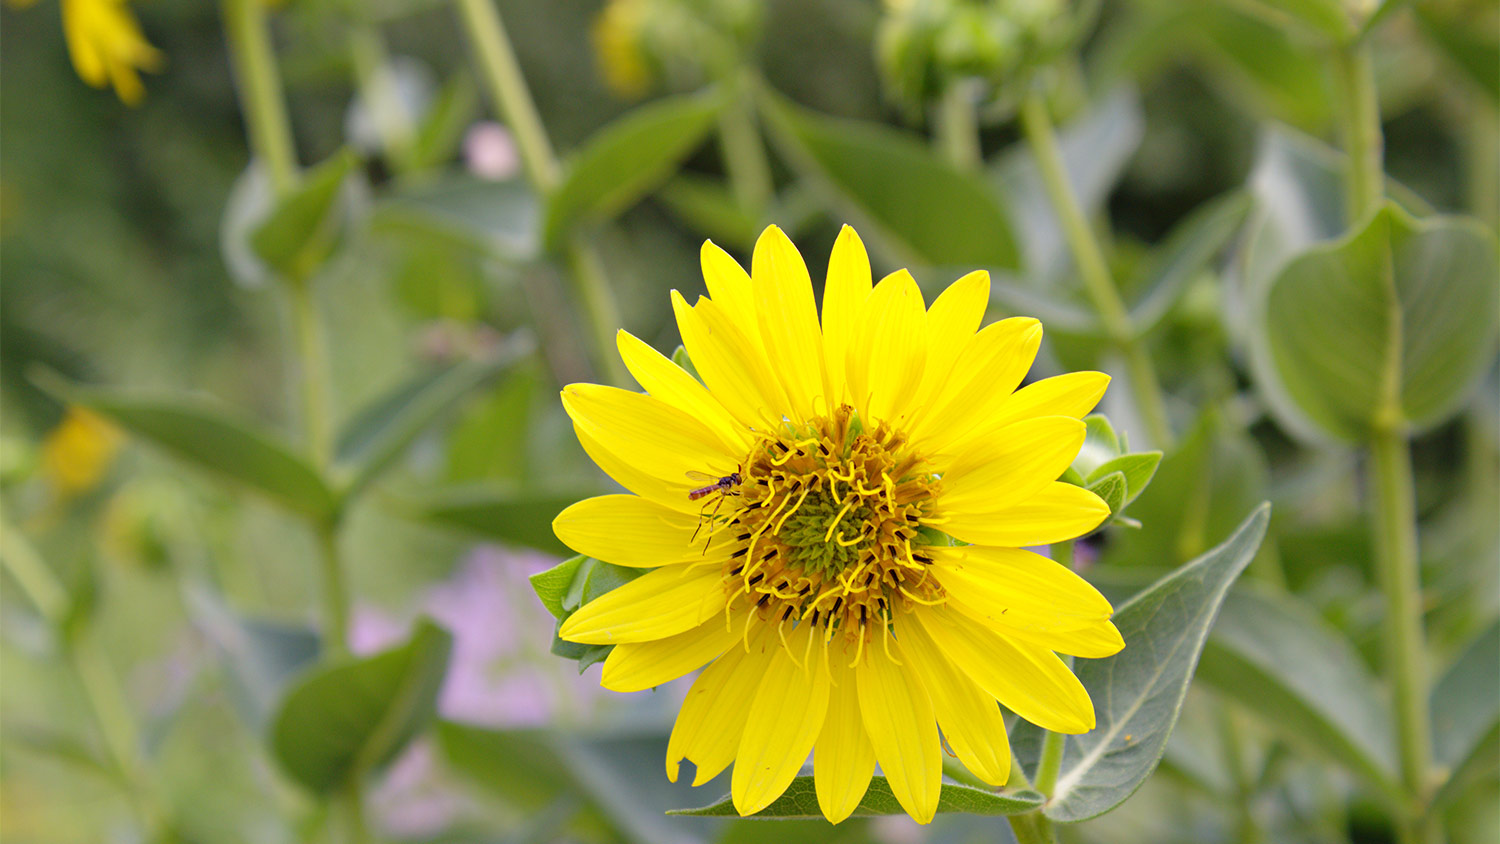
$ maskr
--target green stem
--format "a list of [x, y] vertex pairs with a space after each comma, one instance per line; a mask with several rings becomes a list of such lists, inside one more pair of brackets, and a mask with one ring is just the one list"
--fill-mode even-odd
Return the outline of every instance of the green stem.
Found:
[[1100, 245], [1079, 204], [1065, 168], [1055, 130], [1040, 90], [1031, 90], [1023, 100], [1020, 113], [1021, 125], [1037, 163], [1045, 189], [1057, 214], [1089, 298], [1099, 316], [1109, 338], [1123, 353], [1131, 386], [1152, 443], [1161, 448], [1169, 448], [1173, 439], [1162, 390], [1141, 338], [1137, 336], [1128, 311], [1114, 283]]
[[1424, 834], [1419, 828], [1429, 793], [1428, 773], [1431, 760], [1430, 727], [1416, 527], [1415, 501], [1409, 450], [1405, 436], [1393, 426], [1385, 426], [1376, 432], [1370, 444], [1374, 486], [1374, 539], [1379, 575], [1386, 603], [1383, 632], [1386, 661], [1391, 670], [1402, 783], [1416, 805], [1403, 812], [1402, 822], [1408, 825], [1404, 841], [1433, 841], [1433, 832]]
[[324, 610], [328, 653], [336, 658], [349, 654], [347, 636], [350, 605], [344, 570], [338, 549], [337, 529], [333, 524], [321, 525], [316, 528], [316, 537], [322, 573]]
[[[1019, 844], [1055, 844], [1056, 837], [1050, 821], [1039, 810], [1006, 817]], [[1019, 760], [1012, 754], [1010, 775], [1007, 783], [1008, 787], [1029, 790], [1034, 788]]]
[[298, 176], [298, 165], [279, 72], [271, 42], [265, 3], [261, 0], [223, 0], [222, 8], [228, 45], [238, 86], [242, 112], [247, 125], [248, 138], [254, 156], [266, 167], [274, 191], [280, 196], [295, 187]]
[[348, 784], [336, 798], [345, 817], [346, 839], [347, 844], [362, 844], [371, 840], [365, 817], [365, 809], [360, 775], [357, 771], [351, 778]]
[[1346, 183], [1347, 221], [1351, 229], [1380, 206], [1384, 194], [1383, 143], [1373, 65], [1368, 38], [1353, 44], [1334, 48], [1333, 67], [1342, 106], [1343, 132], [1348, 171]]
[[1243, 741], [1232, 710], [1226, 703], [1218, 712], [1218, 724], [1225, 760], [1235, 792], [1238, 826], [1237, 840], [1242, 844], [1258, 844], [1262, 839], [1261, 831], [1252, 811], [1252, 806], [1255, 793], [1255, 784], [1246, 767], [1243, 749]]
[[399, 171], [409, 170], [413, 164], [414, 144], [414, 131], [400, 97], [384, 37], [378, 27], [367, 23], [355, 23], [350, 30], [350, 55], [363, 104], [390, 162]]
[[774, 193], [774, 185], [769, 164], [756, 122], [753, 97], [747, 92], [737, 97], [734, 103], [725, 108], [719, 118], [719, 139], [726, 170], [736, 199], [743, 210], [758, 217], [764, 213]]
[[302, 387], [304, 427], [307, 444], [315, 464], [320, 468], [326, 468], [331, 452], [328, 400], [329, 391], [326, 346], [311, 284], [303, 280], [294, 280], [289, 286], [300, 366], [299, 379]]
[[960, 80], [948, 86], [938, 104], [938, 113], [935, 129], [937, 142], [948, 160], [961, 170], [971, 172], [979, 170], [983, 163], [971, 86]]
[[[493, 0], [457, 0], [461, 20], [480, 62], [483, 77], [497, 106], [516, 139], [518, 151], [529, 182], [539, 195], [547, 197], [557, 185], [561, 172]], [[569, 237], [564, 249], [574, 294], [582, 303], [595, 351], [596, 363], [611, 382], [618, 385], [627, 383], [628, 376], [615, 350], [615, 335], [620, 323], [617, 305], [602, 264], [595, 250], [576, 237]]]
[[1049, 798], [1055, 789], [1060, 772], [1065, 742], [1065, 735], [1047, 730], [1044, 737], [1035, 780], [1035, 789]]

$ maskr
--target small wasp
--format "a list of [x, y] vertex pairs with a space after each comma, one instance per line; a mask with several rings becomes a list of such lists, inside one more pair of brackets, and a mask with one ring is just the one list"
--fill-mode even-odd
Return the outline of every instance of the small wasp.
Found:
[[[707, 485], [689, 491], [688, 498], [695, 501], [717, 493], [718, 497], [712, 512], [707, 514], [707, 520], [711, 525], [716, 519], [725, 497], [739, 494], [736, 489], [742, 481], [739, 471], [718, 478], [704, 472], [690, 471], [685, 474], [689, 480]], [[693, 542], [703, 526], [705, 517], [703, 510], [707, 510], [709, 504], [705, 503], [700, 513], [698, 525], [690, 541]], [[704, 551], [706, 553], [708, 545], [706, 543]]]

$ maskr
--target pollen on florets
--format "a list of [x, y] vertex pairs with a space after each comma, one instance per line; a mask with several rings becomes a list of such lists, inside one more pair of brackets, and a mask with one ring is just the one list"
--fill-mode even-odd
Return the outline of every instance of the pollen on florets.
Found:
[[927, 570], [931, 562], [920, 527], [929, 522], [938, 481], [898, 433], [883, 424], [867, 427], [853, 409], [844, 405], [828, 416], [760, 438], [740, 467], [740, 484], [730, 502], [738, 509], [713, 529], [734, 534], [733, 552], [725, 566], [726, 587], [734, 593], [734, 602], [751, 601], [772, 621], [809, 623], [823, 630], [825, 640], [838, 632], [862, 640], [872, 628], [888, 624], [895, 612], [914, 603], [933, 604], [945, 600], [940, 586]]

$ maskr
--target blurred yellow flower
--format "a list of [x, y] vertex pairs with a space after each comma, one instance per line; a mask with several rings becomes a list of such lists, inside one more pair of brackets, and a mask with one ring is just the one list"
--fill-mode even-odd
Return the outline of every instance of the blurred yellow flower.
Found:
[[123, 434], [119, 429], [95, 413], [79, 407], [70, 407], [62, 420], [46, 437], [42, 447], [44, 472], [61, 495], [66, 497], [90, 490], [100, 482], [116, 457], [123, 442]]
[[734, 765], [731, 796], [740, 815], [756, 814], [782, 794], [812, 752], [817, 800], [827, 820], [841, 822], [859, 806], [878, 762], [900, 804], [918, 823], [932, 820], [940, 797], [944, 743], [977, 778], [997, 786], [1006, 782], [1012, 764], [1000, 705], [1050, 731], [1081, 734], [1096, 726], [1091, 697], [1058, 653], [1099, 659], [1123, 648], [1109, 601], [1070, 569], [1025, 549], [1083, 536], [1109, 516], [1109, 506], [1088, 490], [1058, 480], [1085, 442], [1084, 416], [1101, 398], [1109, 378], [1095, 371], [1045, 378], [1017, 391], [1040, 346], [1041, 323], [1019, 316], [980, 328], [990, 294], [987, 272], [961, 277], [927, 309], [915, 280], [903, 269], [873, 285], [867, 251], [847, 226], [832, 249], [820, 320], [806, 264], [784, 232], [771, 226], [756, 243], [750, 274], [712, 242], [702, 248], [703, 270], [710, 296], [691, 305], [674, 291], [673, 303], [683, 343], [702, 382], [628, 333], [619, 334], [620, 354], [645, 393], [588, 384], [567, 386], [562, 398], [582, 445], [598, 465], [634, 494], [593, 497], [567, 508], [553, 523], [558, 538], [583, 555], [652, 571], [582, 606], [558, 631], [569, 642], [616, 645], [602, 668], [601, 684], [620, 693], [648, 689], [711, 663], [689, 691], [668, 744], [667, 773], [674, 782], [684, 758], [696, 764], [695, 786]]
[[594, 21], [591, 34], [597, 62], [607, 85], [618, 95], [627, 99], [638, 99], [648, 92], [652, 76], [641, 43], [647, 9], [644, 0], [609, 0]]
[[110, 83], [121, 100], [130, 105], [139, 104], [145, 93], [137, 71], [155, 72], [163, 65], [164, 56], [146, 40], [135, 17], [124, 0], [61, 0], [62, 22], [72, 62], [80, 78], [89, 85], [100, 88]]

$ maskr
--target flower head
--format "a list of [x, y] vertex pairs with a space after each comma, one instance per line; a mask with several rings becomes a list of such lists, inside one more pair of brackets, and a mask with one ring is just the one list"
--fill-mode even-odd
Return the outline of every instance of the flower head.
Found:
[[163, 62], [163, 55], [146, 40], [135, 17], [124, 0], [60, 0], [63, 26], [71, 59], [80, 78], [89, 85], [101, 88], [111, 83], [119, 98], [128, 105], [136, 105], [145, 94], [137, 71], [156, 71]]
[[562, 400], [590, 457], [632, 493], [581, 500], [558, 516], [553, 529], [571, 548], [610, 563], [655, 569], [581, 607], [559, 630], [564, 640], [616, 645], [604, 665], [601, 684], [618, 692], [645, 690], [711, 663], [692, 685], [670, 739], [666, 771], [674, 781], [684, 758], [696, 764], [695, 786], [734, 764], [732, 798], [740, 814], [754, 814], [781, 795], [812, 751], [817, 795], [825, 817], [838, 823], [857, 808], [878, 761], [901, 805], [919, 822], [931, 821], [938, 802], [944, 744], [980, 779], [999, 786], [1009, 775], [1010, 757], [1000, 705], [1047, 729], [1078, 734], [1095, 726], [1089, 695], [1056, 653], [1102, 658], [1123, 648], [1108, 601], [1069, 569], [1020, 547], [1065, 541], [1094, 529], [1110, 511], [1093, 493], [1056, 480], [1077, 454], [1086, 434], [1082, 418], [1101, 398], [1108, 376], [1088, 371], [1045, 379], [1017, 391], [1041, 343], [1041, 325], [1026, 317], [980, 326], [989, 297], [987, 273], [970, 273], [926, 307], [912, 275], [900, 270], [872, 287], [869, 260], [857, 234], [846, 226], [834, 246], [819, 319], [807, 268], [789, 238], [773, 226], [758, 240], [749, 274], [711, 242], [701, 253], [709, 297], [692, 304], [673, 292], [678, 327], [700, 381], [626, 332], [619, 335], [620, 354], [645, 393], [586, 384], [566, 387]]
[[43, 469], [60, 495], [70, 497], [91, 490], [103, 479], [123, 445], [124, 435], [117, 427], [94, 412], [71, 405], [59, 424], [46, 435], [42, 447]]

